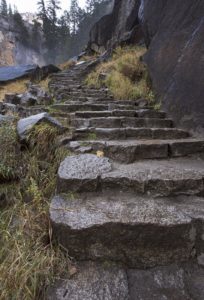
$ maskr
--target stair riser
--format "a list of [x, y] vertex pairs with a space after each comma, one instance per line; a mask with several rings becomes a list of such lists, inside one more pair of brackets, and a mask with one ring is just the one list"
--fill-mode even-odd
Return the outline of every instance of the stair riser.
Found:
[[125, 226], [122, 224], [107, 224], [103, 226], [99, 226], [85, 230], [72, 230], [67, 227], [52, 223], [54, 235], [58, 240], [60, 244], [68, 250], [70, 256], [78, 260], [113, 261], [122, 263], [131, 268], [146, 268], [173, 263], [174, 262], [188, 261], [191, 257], [192, 253], [193, 243], [190, 237], [194, 229], [193, 225], [189, 224], [171, 227], [163, 227], [151, 225], [147, 226], [140, 225], [136, 226]]
[[58, 182], [57, 187], [58, 193], [75, 192], [81, 193], [82, 192], [91, 192], [111, 190], [131, 191], [138, 194], [143, 195], [163, 196], [188, 195], [197, 195], [203, 193], [204, 189], [203, 178], [192, 179], [193, 178], [169, 180], [155, 179], [144, 180], [139, 178], [134, 179], [126, 177], [109, 176], [108, 175], [93, 179], [66, 179], [58, 177]]
[[134, 129], [130, 128], [132, 129], [119, 129], [115, 130], [109, 129], [111, 130], [95, 129], [97, 130], [91, 129], [93, 130], [76, 131], [75, 135], [75, 139], [88, 139], [90, 133], [94, 133], [96, 135], [96, 139], [112, 140], [116, 140], [137, 139], [178, 139], [182, 138], [181, 139], [189, 137], [189, 135], [187, 132], [179, 131], [164, 130], [160, 129], [156, 130], [146, 129]]
[[[131, 106], [118, 105], [114, 105], [114, 108], [111, 108], [110, 105], [100, 104], [94, 104], [82, 103], [80, 104], [57, 104], [52, 106], [53, 109], [71, 113], [78, 111], [107, 111], [111, 109], [119, 109], [129, 111], [129, 110], [133, 110], [136, 108]], [[168, 120], [166, 121], [170, 122], [172, 125], [172, 121]], [[63, 99], [65, 99], [64, 96], [63, 94]], [[162, 120], [165, 121], [167, 120]], [[147, 121], [148, 123], [148, 120]]]
[[75, 118], [97, 118], [102, 117], [100, 118], [107, 117], [129, 117], [146, 118], [156, 118], [161, 119], [165, 118], [165, 113], [161, 112], [148, 111], [144, 113], [136, 110], [131, 111], [127, 111], [127, 110], [125, 111], [116, 111], [98, 112], [76, 112], [75, 116], [77, 117]]
[[92, 149], [95, 151], [103, 151], [105, 156], [116, 161], [129, 164], [139, 160], [146, 159], [159, 159], [168, 158], [179, 157], [196, 154], [204, 153], [204, 142], [195, 142], [193, 147], [192, 143], [181, 143], [181, 145], [168, 142], [166, 143], [162, 143], [158, 144], [153, 141], [149, 144], [127, 145], [111, 145], [99, 142], [91, 142]]
[[81, 127], [85, 127], [106, 128], [126, 128], [124, 127], [142, 128], [140, 127], [147, 128], [149, 127], [154, 128], [172, 128], [174, 123], [170, 120], [166, 119], [155, 119], [125, 118], [109, 118], [111, 119], [105, 118], [97, 118], [95, 119], [76, 119], [74, 120], [72, 125], [79, 128]]

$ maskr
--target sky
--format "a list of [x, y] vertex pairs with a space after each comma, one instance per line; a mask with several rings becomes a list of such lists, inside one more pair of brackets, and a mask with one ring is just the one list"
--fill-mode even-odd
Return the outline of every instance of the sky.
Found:
[[[27, 12], [32, 12], [32, 13], [36, 12], [37, 8], [36, 2], [37, 4], [38, 0], [7, 0], [7, 3], [9, 3], [13, 6], [15, 4], [17, 6], [18, 10], [20, 13]], [[61, 6], [63, 10], [64, 10], [68, 9], [70, 4], [71, 0], [61, 0]], [[82, 7], [84, 6], [85, 2], [85, 0], [78, 0], [79, 5]]]

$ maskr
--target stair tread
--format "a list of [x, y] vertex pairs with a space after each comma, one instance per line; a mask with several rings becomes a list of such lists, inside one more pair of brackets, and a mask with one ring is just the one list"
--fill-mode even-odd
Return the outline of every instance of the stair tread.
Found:
[[198, 194], [204, 191], [204, 160], [195, 158], [176, 158], [160, 160], [149, 160], [136, 162], [129, 164], [122, 164], [114, 162], [110, 164], [106, 158], [101, 158], [91, 154], [85, 154], [81, 155], [68, 157], [62, 162], [58, 171], [58, 191], [61, 192], [73, 191], [81, 192], [111, 189], [122, 190], [132, 190], [139, 194], [149, 194], [159, 196], [164, 196], [184, 194], [189, 195]]
[[[180, 224], [186, 224], [192, 221], [194, 217], [200, 218], [201, 216], [204, 220], [204, 202], [203, 198], [193, 196], [179, 196], [172, 198], [156, 198], [145, 196], [139, 196], [132, 193], [118, 192], [110, 192], [109, 191], [102, 193], [85, 193], [78, 195], [70, 195], [54, 196], [51, 206], [51, 215], [52, 219], [57, 219], [57, 222], [63, 223], [69, 225], [72, 229], [79, 230], [93, 226], [111, 223], [123, 223], [131, 225], [141, 224], [142, 225], [147, 224], [163, 226], [168, 226]], [[82, 218], [84, 214], [86, 217]]]

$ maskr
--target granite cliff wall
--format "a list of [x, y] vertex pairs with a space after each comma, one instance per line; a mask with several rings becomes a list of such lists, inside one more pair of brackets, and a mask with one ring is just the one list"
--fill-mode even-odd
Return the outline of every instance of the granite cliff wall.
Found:
[[[17, 28], [15, 28], [14, 24], [7, 19], [0, 17], [0, 66], [14, 65], [29, 64], [36, 64], [41, 65], [45, 64], [43, 57], [43, 53], [45, 49], [43, 49], [43, 36], [40, 37], [38, 42], [40, 51], [36, 51], [36, 50], [26, 46], [22, 44], [19, 40], [19, 33]], [[30, 24], [27, 24], [28, 30], [32, 29]]]
[[[141, 42], [142, 38], [141, 33], [141, 27], [148, 51], [145, 58], [152, 80], [154, 88], [164, 108], [174, 119], [177, 124], [203, 135], [204, 131], [204, 47], [203, 39], [204, 33], [204, 1], [200, 0], [193, 1], [189, 0], [182, 1], [174, 0], [115, 0], [113, 11], [110, 15], [103, 17], [94, 27], [91, 32], [90, 37], [89, 47], [94, 50], [100, 52], [121, 43], [125, 41], [134, 43]], [[128, 40], [128, 33], [131, 38]]]

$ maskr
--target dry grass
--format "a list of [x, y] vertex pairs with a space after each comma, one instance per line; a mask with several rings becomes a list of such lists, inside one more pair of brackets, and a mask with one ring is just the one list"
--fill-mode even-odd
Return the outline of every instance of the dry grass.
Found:
[[50, 78], [49, 77], [39, 82], [38, 85], [44, 90], [48, 92], [49, 90], [49, 86]]
[[68, 61], [63, 63], [57, 66], [62, 70], [66, 70], [75, 65], [76, 63], [74, 61], [70, 60]]
[[[32, 131], [28, 139], [32, 144], [30, 149], [25, 149], [22, 153], [21, 161], [22, 169], [22, 175], [18, 182], [8, 184], [0, 185], [0, 197], [9, 199], [9, 205], [2, 209], [0, 215], [0, 300], [8, 300], [6, 299], [24, 300], [45, 299], [46, 289], [56, 277], [67, 277], [69, 272], [70, 261], [66, 252], [61, 249], [59, 245], [53, 242], [48, 210], [50, 199], [55, 192], [56, 182], [56, 174], [59, 164], [64, 157], [68, 155], [68, 151], [57, 147], [58, 131], [52, 126], [45, 124], [41, 124]], [[16, 144], [18, 147], [18, 141], [12, 137], [6, 143], [10, 145]], [[0, 152], [5, 151], [6, 144], [2, 145], [0, 135]]]
[[[146, 66], [142, 61], [142, 57], [145, 53], [146, 49], [143, 47], [126, 47], [122, 48], [120, 47], [115, 50], [111, 60], [105, 63], [100, 64], [96, 69], [96, 70], [89, 74], [86, 80], [87, 85], [98, 88], [103, 85], [106, 85], [111, 91], [115, 98], [120, 99], [137, 99], [143, 97], [150, 99], [153, 97], [147, 74]], [[100, 80], [100, 74], [106, 74], [106, 78], [105, 81]]]
[[25, 92], [26, 90], [26, 84], [30, 81], [27, 79], [19, 79], [19, 80], [3, 85], [0, 86], [0, 100], [1, 102], [4, 98], [5, 94], [13, 93], [17, 93], [20, 94]]

